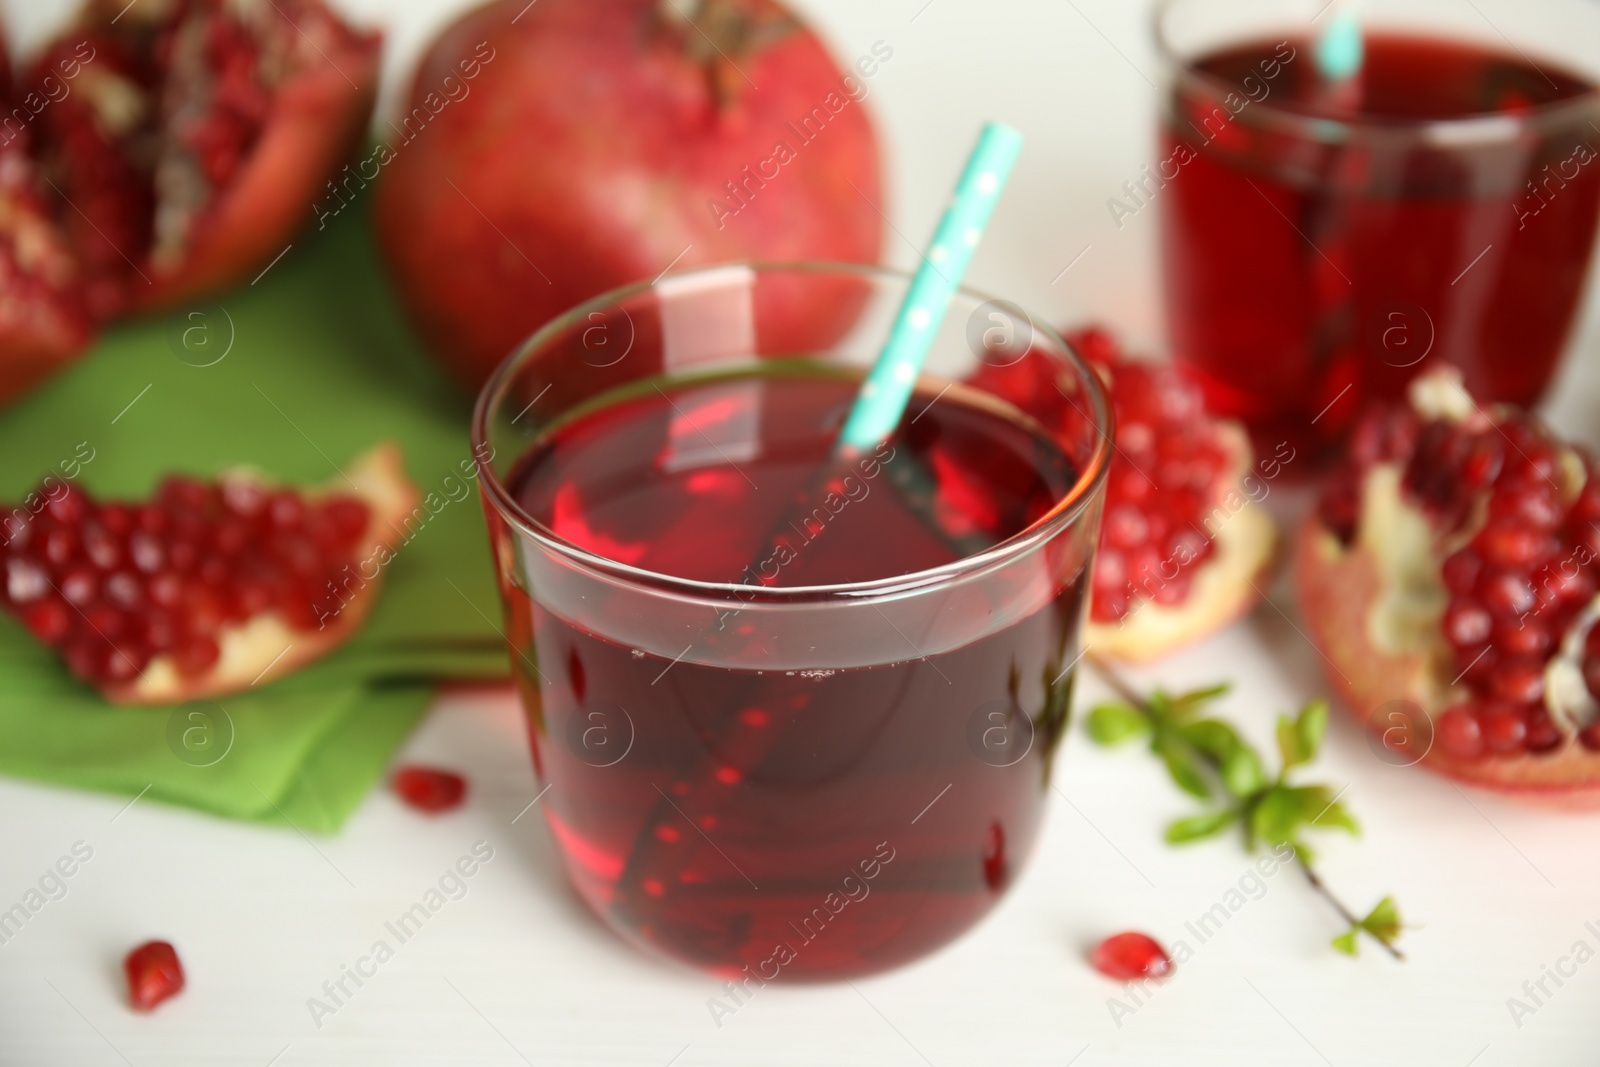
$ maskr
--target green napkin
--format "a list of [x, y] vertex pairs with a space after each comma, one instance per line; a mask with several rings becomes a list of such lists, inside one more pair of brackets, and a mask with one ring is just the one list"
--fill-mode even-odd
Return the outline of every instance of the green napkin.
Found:
[[247, 463], [291, 483], [318, 483], [337, 477], [337, 467], [382, 438], [397, 440], [430, 512], [385, 569], [385, 583], [367, 623], [352, 641], [322, 661], [238, 695], [182, 708], [115, 709], [77, 682], [7, 614], [0, 623], [0, 773], [169, 801], [226, 815], [334, 832], [384, 770], [391, 754], [423, 712], [439, 677], [498, 679], [508, 674], [497, 599], [476, 484], [461, 472], [471, 468], [467, 424], [470, 400], [427, 361], [382, 277], [365, 214], [344, 213], [321, 233], [305, 233], [263, 276], [212, 304], [120, 326], [107, 333], [87, 357], [0, 416], [0, 500], [21, 501], [46, 473], [71, 474], [95, 496], [143, 498], [166, 471], [206, 474]]

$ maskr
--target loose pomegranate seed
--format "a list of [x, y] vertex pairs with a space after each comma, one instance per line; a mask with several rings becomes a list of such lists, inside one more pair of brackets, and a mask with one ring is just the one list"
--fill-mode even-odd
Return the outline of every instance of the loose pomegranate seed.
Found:
[[445, 770], [413, 765], [397, 769], [392, 780], [393, 788], [405, 802], [416, 809], [432, 813], [454, 809], [463, 803], [466, 790], [466, 781], [462, 776]]
[[184, 974], [173, 945], [163, 941], [150, 941], [131, 951], [123, 961], [132, 1007], [142, 1011], [148, 1011], [182, 990], [185, 984]]
[[1172, 961], [1160, 944], [1147, 935], [1136, 932], [1125, 932], [1108, 937], [1094, 948], [1091, 958], [1092, 965], [1101, 973], [1118, 980], [1129, 981], [1141, 978], [1159, 978], [1168, 975], [1173, 969]]
[[1435, 729], [1436, 741], [1442, 751], [1454, 758], [1465, 760], [1474, 760], [1483, 756], [1485, 747], [1481, 727], [1470, 706], [1458, 704], [1442, 713], [1438, 718]]

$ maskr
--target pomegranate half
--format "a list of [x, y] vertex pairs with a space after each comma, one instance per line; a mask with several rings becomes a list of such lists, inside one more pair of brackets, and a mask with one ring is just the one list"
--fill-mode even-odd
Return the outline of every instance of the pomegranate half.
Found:
[[380, 38], [351, 29], [318, 0], [91, 0], [70, 29], [41, 51], [23, 74], [20, 90], [53, 99], [34, 119], [36, 152], [50, 184], [55, 211], [83, 263], [90, 306], [98, 317], [161, 308], [202, 297], [249, 278], [284, 252], [366, 132], [376, 92]]
[[[1128, 359], [1105, 330], [1085, 329], [1064, 335], [1107, 385], [1115, 411], [1115, 449], [1108, 476], [1103, 527], [1097, 552], [1085, 649], [1101, 655], [1139, 661], [1155, 659], [1223, 628], [1247, 612], [1260, 595], [1259, 582], [1275, 555], [1276, 526], [1261, 504], [1283, 467], [1295, 458], [1292, 448], [1257, 462], [1242, 426], [1206, 414], [1197, 388], [1170, 365]], [[1004, 397], [1048, 426], [1069, 425], [1086, 418], [1057, 377], [1060, 370], [1045, 352], [1033, 347], [1020, 359], [1003, 365], [983, 364], [973, 379], [979, 386]]]
[[1482, 408], [1465, 392], [1456, 373], [1446, 368], [1415, 380], [1407, 404], [1381, 406], [1362, 415], [1347, 456], [1299, 533], [1295, 574], [1303, 616], [1351, 710], [1402, 759], [1468, 783], [1563, 807], [1600, 807], [1600, 630], [1592, 626], [1600, 609], [1600, 484], [1593, 455], [1562, 440], [1525, 412], [1506, 407]]
[[170, 704], [242, 690], [322, 657], [357, 631], [376, 597], [387, 565], [419, 501], [396, 446], [385, 443], [361, 455], [325, 486], [305, 491], [276, 486], [247, 469], [230, 470], [211, 483], [169, 476], [149, 502], [100, 502], [67, 482], [49, 483], [3, 514], [0, 603], [63, 658], [69, 671], [118, 704]]

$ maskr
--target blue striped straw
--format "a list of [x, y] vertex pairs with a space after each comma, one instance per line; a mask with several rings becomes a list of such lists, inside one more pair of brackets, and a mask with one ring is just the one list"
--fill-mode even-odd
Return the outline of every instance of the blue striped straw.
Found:
[[1023, 143], [1021, 133], [1008, 126], [991, 122], [985, 126], [967, 162], [951, 202], [900, 307], [887, 340], [858, 393], [834, 448], [836, 453], [850, 454], [868, 451], [890, 436], [900, 422], [933, 342], [993, 212]]
[[1364, 62], [1364, 43], [1359, 15], [1354, 0], [1346, 0], [1315, 44], [1314, 55], [1318, 71], [1326, 81], [1335, 83], [1347, 80], [1360, 70]]

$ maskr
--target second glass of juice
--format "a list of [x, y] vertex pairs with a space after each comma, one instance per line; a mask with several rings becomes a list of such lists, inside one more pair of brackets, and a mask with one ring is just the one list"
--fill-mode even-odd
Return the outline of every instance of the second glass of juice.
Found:
[[[733, 979], [749, 992], [770, 981], [843, 978], [896, 966], [931, 951], [978, 921], [1014, 880], [1036, 841], [1057, 745], [1064, 733], [1109, 448], [1109, 407], [1097, 379], [1056, 335], [971, 294], [958, 295], [899, 430], [876, 450], [840, 458], [831, 445], [908, 285], [903, 275], [867, 268], [737, 265], [666, 278], [603, 297], [549, 324], [502, 367], [481, 396], [473, 425], [514, 670], [526, 709], [543, 813], [577, 893], [606, 923], [635, 944]], [[1052, 360], [1069, 417], [1047, 427], [967, 381], [988, 362], [1005, 363], [1030, 350]]]
[[1567, 342], [1585, 289], [1600, 209], [1600, 8], [1583, 0], [1389, 0], [1359, 8], [1365, 55], [1355, 71], [1336, 76], [1318, 60], [1319, 42], [1346, 6], [1321, 0], [1168, 0], [1157, 15], [1157, 38], [1172, 71], [1162, 117], [1161, 159], [1132, 193], [1160, 200], [1169, 325], [1175, 355], [1197, 375], [1214, 410], [1245, 420], [1265, 448], [1286, 440], [1311, 453], [1336, 448], [1365, 400], [1398, 396], [1416, 372], [1441, 360], [1457, 365], [1480, 400], [1532, 404], [1544, 393]]

